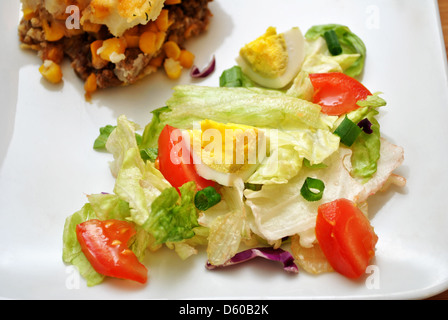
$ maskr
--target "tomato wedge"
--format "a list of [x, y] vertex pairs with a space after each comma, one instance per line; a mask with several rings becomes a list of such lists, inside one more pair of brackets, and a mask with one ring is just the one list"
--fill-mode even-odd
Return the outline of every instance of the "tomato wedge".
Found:
[[319, 206], [316, 224], [316, 237], [323, 252], [333, 269], [338, 272], [349, 278], [359, 278], [365, 271], [370, 261], [373, 257], [375, 253], [375, 248], [378, 238], [373, 229], [368, 219], [362, 212], [353, 202], [346, 199], [339, 199]]
[[355, 79], [340, 72], [334, 72], [330, 73], [317, 73], [308, 75], [315, 90], [313, 98], [313, 103], [318, 104], [322, 107], [321, 111], [328, 115], [337, 116], [342, 115], [355, 110], [359, 108], [359, 107], [356, 103], [361, 100], [365, 100], [371, 93], [365, 86]]
[[191, 181], [196, 181], [197, 189], [201, 190], [209, 186], [215, 186], [215, 182], [201, 177], [197, 172], [191, 155], [182, 154], [182, 152], [186, 152], [187, 149], [182, 145], [184, 142], [178, 130], [172, 126], [166, 125], [159, 136], [158, 145], [159, 149], [158, 154], [158, 163], [159, 169], [165, 178], [173, 187], [178, 188], [184, 184]]
[[147, 270], [145, 266], [141, 264], [135, 254], [128, 248], [128, 242], [136, 233], [135, 229], [131, 223], [124, 221], [114, 219], [102, 221], [96, 219], [92, 219], [77, 225], [76, 230], [77, 238], [83, 252], [92, 266], [97, 272], [106, 276], [136, 281], [142, 283], [146, 283], [147, 279]]

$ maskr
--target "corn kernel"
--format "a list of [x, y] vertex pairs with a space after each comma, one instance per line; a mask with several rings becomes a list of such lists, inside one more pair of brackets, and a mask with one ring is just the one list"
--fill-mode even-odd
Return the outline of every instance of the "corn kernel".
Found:
[[126, 41], [126, 46], [129, 48], [137, 48], [139, 47], [139, 43], [140, 37], [138, 33], [138, 28], [134, 28], [128, 30], [124, 33], [123, 37]]
[[103, 41], [101, 40], [97, 40], [93, 42], [92, 42], [90, 46], [91, 50], [92, 62], [92, 66], [96, 69], [101, 69], [105, 67], [109, 62], [103, 59], [99, 56], [98, 51], [103, 45]]
[[162, 65], [164, 60], [164, 56], [160, 55], [159, 56], [154, 58], [150, 60], [149, 65], [153, 66], [154, 67], [158, 68]]
[[126, 40], [127, 46], [129, 48], [138, 48], [139, 46], [140, 36], [138, 35], [124, 35], [124, 39]]
[[156, 20], [155, 22], [157, 26], [159, 31], [163, 31], [163, 32], [167, 31], [167, 30], [169, 26], [169, 21], [168, 10], [163, 8], [159, 16]]
[[[85, 82], [84, 87], [86, 93], [85, 96], [87, 100], [90, 100], [91, 96], [91, 94], [95, 92], [97, 89], [97, 78], [95, 74], [93, 73], [89, 75], [89, 76]], [[105, 226], [108, 227], [110, 226]]]
[[147, 54], [153, 54], [157, 51], [156, 44], [156, 40], [157, 34], [151, 31], [148, 31], [141, 34], [139, 42], [139, 47], [141, 51]]
[[169, 59], [165, 59], [164, 64], [164, 68], [167, 75], [170, 79], [177, 79], [181, 76], [182, 68], [179, 62], [171, 58], [167, 58]]
[[155, 47], [156, 45], [156, 50], [159, 50], [163, 45], [165, 41], [166, 37], [166, 33], [161, 31], [156, 33], [156, 40]]
[[44, 49], [42, 55], [43, 55], [42, 58], [44, 60], [50, 60], [56, 63], [56, 64], [60, 64], [62, 61], [64, 57], [64, 53], [62, 49], [60, 47], [54, 46], [46, 46], [48, 47]]
[[30, 8], [23, 8], [23, 18], [28, 21], [32, 19], [32, 18], [36, 16], [36, 14], [34, 10]]
[[180, 56], [181, 51], [177, 43], [173, 41], [167, 41], [163, 46], [164, 51], [167, 57], [176, 60], [178, 60]]
[[187, 50], [183, 49], [181, 51], [179, 59], [178, 59], [182, 67], [187, 68], [187, 69], [192, 67], [194, 62], [195, 57], [194, 54]]
[[98, 33], [100, 31], [101, 27], [101, 25], [99, 24], [93, 23], [89, 21], [84, 21], [83, 25], [82, 26], [83, 31], [88, 32], [94, 33]]
[[50, 60], [45, 60], [41, 67], [40, 66], [39, 70], [43, 77], [49, 81], [50, 82], [56, 84], [61, 82], [63, 77], [61, 67], [57, 64], [54, 62]]
[[125, 58], [124, 54], [126, 49], [126, 43], [124, 39], [118, 38], [111, 38], [104, 41], [102, 46], [98, 49], [97, 53], [103, 60], [110, 61], [116, 63], [124, 59]]
[[47, 20], [43, 20], [42, 22], [42, 26], [44, 31], [45, 37], [46, 40], [51, 42], [56, 41], [57, 41], [63, 38], [65, 34], [65, 26], [62, 22], [54, 21], [50, 25]]
[[151, 21], [144, 25], [140, 25], [139, 27], [140, 33], [143, 33], [149, 31], [155, 32], [155, 33], [159, 31], [159, 30], [155, 21]]

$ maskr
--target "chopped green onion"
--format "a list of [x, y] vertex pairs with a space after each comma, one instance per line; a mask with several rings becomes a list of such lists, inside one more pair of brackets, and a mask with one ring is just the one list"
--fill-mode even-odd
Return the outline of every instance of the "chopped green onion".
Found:
[[362, 129], [356, 124], [352, 121], [351, 121], [346, 115], [344, 119], [334, 132], [334, 134], [338, 135], [341, 139], [341, 142], [347, 146], [350, 147], [354, 142], [362, 131]]
[[324, 37], [326, 41], [328, 49], [333, 56], [340, 55], [342, 52], [342, 48], [339, 41], [335, 31], [331, 29], [332, 30], [329, 30], [324, 33]]
[[[302, 196], [306, 199], [306, 200], [311, 202], [320, 200], [322, 198], [325, 187], [324, 183], [321, 180], [313, 178], [308, 177], [305, 181], [300, 191]], [[317, 189], [317, 192], [312, 191]]]
[[221, 195], [217, 192], [215, 188], [211, 186], [209, 186], [197, 192], [195, 196], [194, 202], [197, 209], [201, 211], [205, 211], [217, 204], [221, 201]]
[[314, 164], [312, 165], [308, 159], [304, 158], [303, 161], [304, 166], [311, 169], [318, 169], [327, 168], [328, 166], [326, 164], [322, 163]]

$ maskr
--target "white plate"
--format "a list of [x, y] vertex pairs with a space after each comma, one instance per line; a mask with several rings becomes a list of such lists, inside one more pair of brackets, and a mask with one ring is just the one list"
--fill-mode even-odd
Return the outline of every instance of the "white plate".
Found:
[[[192, 82], [187, 73], [178, 81], [169, 81], [161, 72], [131, 87], [104, 91], [95, 95], [92, 103], [84, 102], [83, 85], [66, 63], [64, 67], [64, 83], [54, 87], [41, 80], [38, 69], [40, 61], [34, 54], [20, 50], [16, 32], [19, 19], [19, 1], [0, 1], [2, 49], [0, 53], [1, 78], [0, 157], [0, 296], [5, 298], [34, 299], [72, 299], [123, 298], [127, 299], [276, 298], [298, 299], [323, 298], [416, 299], [426, 297], [448, 289], [448, 217], [445, 202], [447, 181], [448, 93], [446, 58], [436, 0], [317, 0], [311, 1], [285, 0], [276, 2], [264, 0], [216, 0], [209, 5], [214, 15], [209, 31], [199, 38], [188, 43], [188, 48], [196, 54], [198, 66], [205, 66], [214, 54], [217, 60], [217, 69], [208, 79]], [[382, 110], [381, 123], [384, 136], [405, 148], [405, 162], [398, 172], [409, 180], [406, 187], [375, 196], [369, 203], [374, 227], [379, 237], [374, 272], [356, 283], [335, 273], [312, 277], [304, 272], [294, 276], [283, 273], [278, 265], [260, 260], [226, 270], [208, 271], [204, 268], [205, 256], [201, 255], [182, 261], [173, 252], [165, 251], [148, 255], [150, 279], [146, 286], [118, 280], [108, 280], [98, 287], [87, 288], [71, 267], [64, 265], [61, 258], [62, 234], [65, 218], [80, 208], [86, 201], [85, 194], [112, 191], [113, 183], [108, 166], [110, 155], [93, 151], [92, 145], [100, 126], [114, 124], [118, 115], [123, 114], [143, 126], [151, 119], [151, 109], [163, 106], [175, 84], [190, 82], [215, 86], [222, 71], [235, 64], [234, 59], [240, 47], [262, 33], [271, 25], [282, 31], [298, 25], [304, 32], [314, 24], [339, 23], [348, 26], [365, 41], [368, 53], [363, 81], [371, 91], [382, 91], [389, 105]]]

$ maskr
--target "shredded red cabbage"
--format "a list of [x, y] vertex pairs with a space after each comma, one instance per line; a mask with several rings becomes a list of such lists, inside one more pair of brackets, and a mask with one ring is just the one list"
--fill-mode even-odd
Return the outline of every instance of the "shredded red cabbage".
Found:
[[270, 247], [265, 247], [261, 248], [254, 248], [243, 251], [238, 253], [222, 265], [217, 266], [211, 265], [207, 260], [206, 268], [210, 270], [214, 269], [218, 267], [224, 267], [241, 263], [245, 262], [257, 257], [261, 257], [273, 261], [278, 261], [283, 263], [283, 269], [288, 272], [295, 273], [299, 273], [298, 268], [291, 253], [279, 248], [278, 249], [274, 249]]
[[357, 124], [366, 134], [370, 134], [374, 131], [371, 129], [372, 123], [367, 119], [369, 118], [366, 118], [362, 120]]
[[192, 68], [190, 72], [190, 76], [194, 78], [202, 78], [206, 77], [212, 73], [215, 69], [216, 61], [215, 56], [213, 56], [212, 59], [209, 64], [205, 67], [203, 71], [200, 71], [198, 67], [195, 64]]

